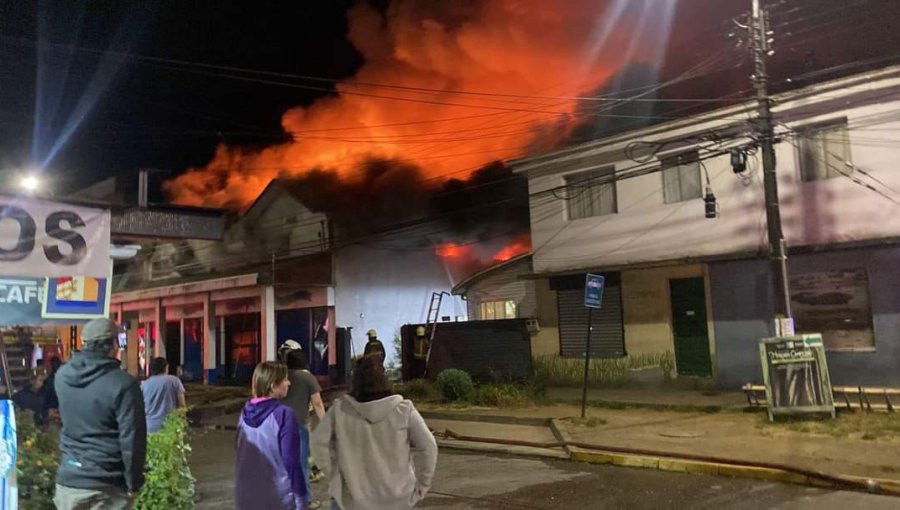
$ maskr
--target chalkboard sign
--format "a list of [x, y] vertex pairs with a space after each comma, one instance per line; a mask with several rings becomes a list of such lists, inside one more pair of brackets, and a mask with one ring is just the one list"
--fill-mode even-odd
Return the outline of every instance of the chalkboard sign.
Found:
[[826, 413], [834, 417], [833, 395], [821, 334], [807, 334], [798, 336], [771, 338], [761, 340], [759, 345], [770, 420], [776, 415], [794, 415], [808, 413]]

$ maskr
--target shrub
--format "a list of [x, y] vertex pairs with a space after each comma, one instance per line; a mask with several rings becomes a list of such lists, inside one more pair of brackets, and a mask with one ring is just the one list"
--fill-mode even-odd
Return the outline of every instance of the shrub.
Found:
[[135, 510], [169, 509], [173, 510], [192, 509], [194, 505], [195, 482], [189, 467], [187, 457], [190, 447], [186, 440], [187, 422], [185, 409], [176, 409], [171, 412], [160, 431], [148, 436], [146, 474], [146, 480], [135, 502]]
[[497, 407], [513, 407], [527, 405], [529, 401], [525, 393], [516, 386], [508, 384], [499, 384], [497, 385], [483, 385], [476, 388], [470, 399], [473, 404], [482, 406]]
[[420, 401], [437, 400], [440, 396], [438, 390], [432, 382], [426, 379], [414, 379], [404, 384], [400, 393], [406, 398], [416, 401]]
[[22, 508], [38, 510], [50, 510], [56, 508], [53, 502], [56, 473], [59, 461], [58, 440], [53, 429], [40, 428], [35, 425], [32, 413], [17, 409], [18, 413], [16, 421], [18, 450], [16, 464], [19, 503]]
[[446, 369], [439, 374], [437, 378], [437, 385], [444, 399], [451, 401], [465, 400], [469, 397], [473, 390], [473, 383], [471, 377], [467, 372], [457, 369]]

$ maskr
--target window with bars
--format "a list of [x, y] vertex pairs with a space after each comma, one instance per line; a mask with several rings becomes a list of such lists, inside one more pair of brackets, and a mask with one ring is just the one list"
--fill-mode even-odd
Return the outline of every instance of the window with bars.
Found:
[[517, 306], [515, 300], [496, 300], [492, 301], [486, 301], [479, 304], [480, 320], [509, 319], [513, 319], [517, 318]]
[[587, 171], [565, 176], [568, 219], [572, 220], [617, 213], [617, 203], [615, 177], [615, 170], [613, 166], [600, 169]]
[[694, 199], [702, 198], [701, 170], [698, 151], [691, 151], [661, 159], [662, 167], [663, 190], [664, 200], [666, 204], [681, 202]]
[[813, 182], [848, 175], [852, 172], [849, 136], [846, 119], [839, 120], [798, 129], [798, 145], [800, 177], [803, 182]]

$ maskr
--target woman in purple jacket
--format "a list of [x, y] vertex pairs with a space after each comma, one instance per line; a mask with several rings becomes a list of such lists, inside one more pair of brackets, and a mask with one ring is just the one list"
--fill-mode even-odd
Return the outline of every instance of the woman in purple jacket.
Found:
[[253, 398], [244, 406], [239, 423], [236, 444], [235, 487], [236, 510], [274, 509], [287, 510], [304, 510], [306, 506], [306, 491], [299, 459], [299, 427], [293, 410], [279, 402], [287, 393], [290, 383], [285, 365], [275, 362], [263, 362], [256, 367], [252, 380]]

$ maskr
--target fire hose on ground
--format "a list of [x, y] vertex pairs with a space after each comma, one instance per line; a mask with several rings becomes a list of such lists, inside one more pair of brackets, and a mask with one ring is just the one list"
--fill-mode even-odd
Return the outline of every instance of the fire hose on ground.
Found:
[[873, 480], [864, 481], [839, 475], [834, 475], [784, 464], [752, 461], [744, 461], [712, 456], [655, 451], [651, 450], [566, 441], [539, 442], [498, 438], [489, 438], [463, 435], [446, 428], [443, 432], [431, 430], [435, 437], [461, 441], [549, 449], [574, 447], [587, 450], [618, 454], [686, 460], [742, 467], [777, 470], [802, 476], [811, 481], [816, 481], [835, 489], [858, 491], [900, 497], [900, 490], [882, 486]]

